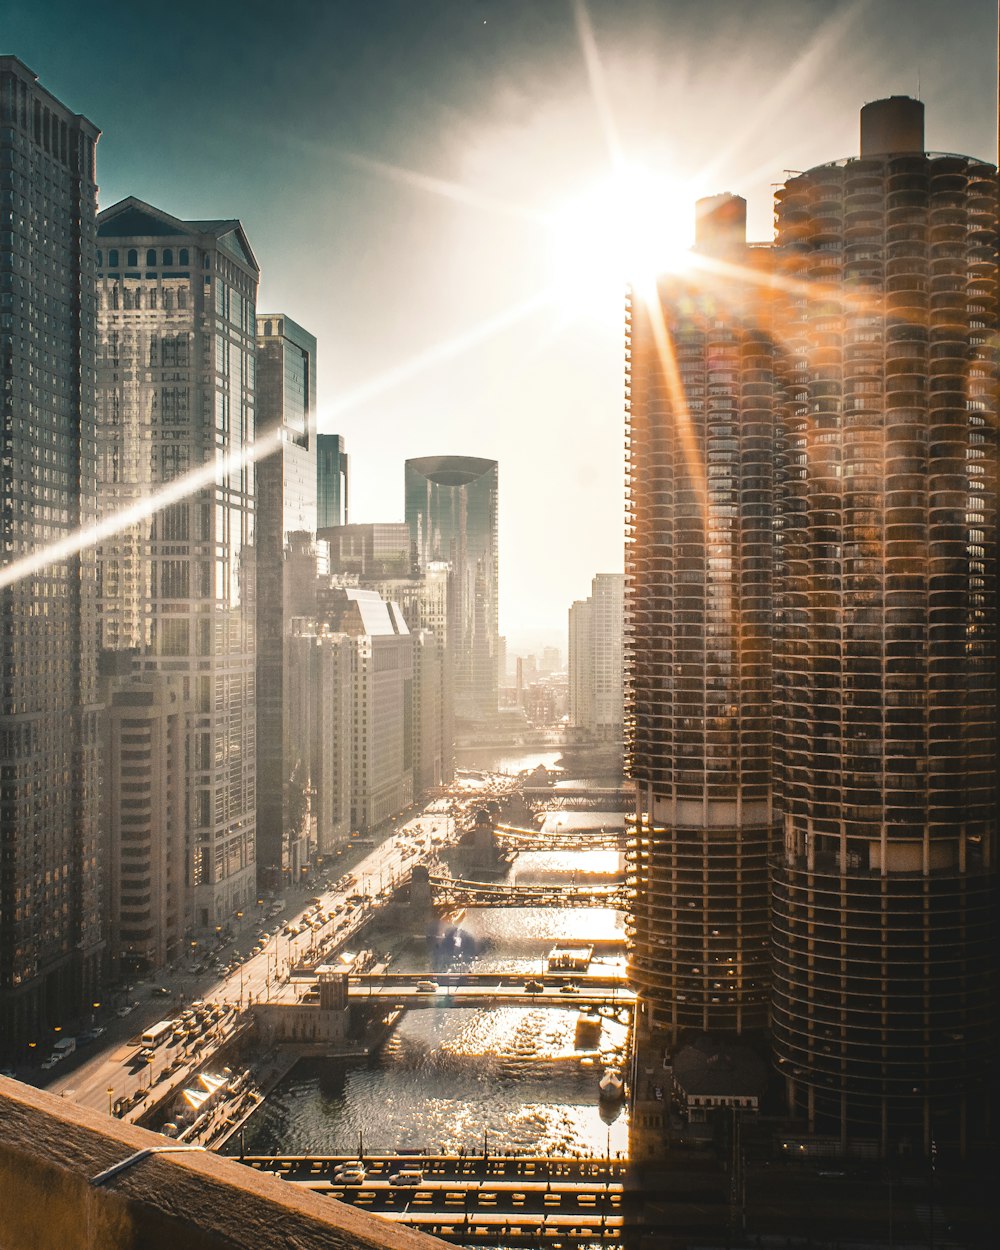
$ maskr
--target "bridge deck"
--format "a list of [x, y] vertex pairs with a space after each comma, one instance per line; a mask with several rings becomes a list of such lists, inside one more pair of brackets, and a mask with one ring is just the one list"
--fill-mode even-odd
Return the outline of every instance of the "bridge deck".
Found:
[[[361, 1185], [345, 1185], [332, 1177], [338, 1163], [355, 1162], [348, 1157], [252, 1156], [242, 1160], [251, 1166], [273, 1172], [292, 1183], [434, 1234], [465, 1243], [479, 1241], [534, 1245], [545, 1239], [563, 1243], [618, 1241], [630, 1218], [625, 1183], [627, 1161], [620, 1159], [583, 1159], [484, 1155], [478, 1156], [419, 1155], [364, 1156], [365, 1178]], [[402, 1186], [389, 1181], [389, 1176], [401, 1167], [420, 1169], [424, 1177], [418, 1186]]]

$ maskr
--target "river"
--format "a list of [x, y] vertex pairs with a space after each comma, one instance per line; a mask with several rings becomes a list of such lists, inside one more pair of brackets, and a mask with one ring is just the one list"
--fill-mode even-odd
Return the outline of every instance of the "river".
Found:
[[[367, 1060], [301, 1061], [248, 1122], [244, 1137], [247, 1153], [321, 1154], [407, 1150], [524, 1151], [585, 1153], [628, 1152], [628, 1121], [623, 1110], [608, 1124], [598, 1103], [598, 1083], [606, 1064], [621, 1056], [628, 1032], [624, 1022], [605, 1020], [599, 1043], [577, 1048], [575, 1006], [569, 1001], [561, 1007], [425, 1008], [406, 1011], [380, 1051]], [[622, 916], [604, 909], [469, 909], [449, 928], [446, 942], [410, 945], [398, 954], [393, 969], [431, 972], [447, 967], [540, 974], [548, 951], [556, 943], [623, 939]], [[585, 875], [608, 879], [619, 870], [617, 852], [533, 852], [516, 857], [506, 878], [523, 882], [569, 882]], [[468, 767], [499, 769], [502, 758], [513, 772], [540, 762], [553, 769], [559, 752], [509, 753]], [[619, 824], [619, 813], [580, 813], [580, 825]], [[559, 810], [546, 818], [554, 822], [576, 821], [575, 814]], [[618, 964], [620, 953], [602, 952], [596, 958]]]

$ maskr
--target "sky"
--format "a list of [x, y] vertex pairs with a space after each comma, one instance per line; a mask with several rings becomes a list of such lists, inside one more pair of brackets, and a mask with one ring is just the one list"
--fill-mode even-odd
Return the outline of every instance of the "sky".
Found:
[[728, 190], [747, 197], [750, 238], [770, 239], [773, 187], [789, 171], [856, 154], [860, 105], [891, 94], [919, 95], [927, 107], [927, 149], [996, 158], [996, 6], [992, 0], [467, 0], [171, 0], [171, 4], [0, 0], [0, 52], [18, 55], [56, 96], [102, 128], [97, 158], [101, 208], [132, 194], [181, 218], [240, 217], [262, 268], [258, 311], [285, 312], [319, 341], [319, 429], [344, 435], [351, 458], [351, 521], [402, 520], [404, 459], [451, 453], [499, 460], [500, 623], [512, 654], [565, 643], [567, 607], [588, 594], [593, 574], [623, 569], [623, 288], [653, 236], [674, 246], [690, 243], [694, 198]]

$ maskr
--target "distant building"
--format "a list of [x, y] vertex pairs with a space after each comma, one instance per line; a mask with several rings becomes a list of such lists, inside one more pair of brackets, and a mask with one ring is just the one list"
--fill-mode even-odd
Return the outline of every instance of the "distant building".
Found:
[[385, 602], [375, 591], [335, 587], [321, 594], [320, 614], [331, 632], [345, 634], [352, 640], [356, 653], [352, 715], [352, 824], [357, 830], [366, 830], [377, 826], [409, 806], [413, 800], [413, 646], [408, 628], [397, 605]]
[[621, 743], [623, 735], [623, 605], [624, 579], [622, 574], [599, 574], [593, 579], [591, 596], [587, 600], [574, 602], [569, 613], [569, 716], [572, 727], [584, 730], [598, 741]]
[[593, 630], [592, 625], [593, 603], [591, 598], [573, 602], [569, 610], [568, 621], [568, 649], [569, 723], [571, 727], [591, 733], [594, 721], [593, 703], [594, 687], [593, 662]]
[[405, 522], [386, 523], [347, 524], [337, 527], [320, 529], [319, 537], [329, 545], [330, 572], [334, 574], [356, 574], [362, 579], [408, 577], [413, 571], [410, 532]]
[[352, 830], [353, 766], [354, 748], [354, 707], [357, 655], [353, 639], [317, 623], [313, 618], [293, 622], [293, 633], [290, 643], [290, 693], [298, 712], [294, 722], [298, 732], [307, 742], [312, 792], [310, 807], [312, 818], [311, 833], [318, 855], [329, 855], [348, 838]]
[[508, 686], [510, 678], [508, 670], [507, 653], [507, 640], [505, 636], [498, 636], [497, 643], [497, 662], [498, 686], [502, 689]]
[[97, 244], [99, 317], [98, 384], [99, 498], [104, 517], [145, 498], [217, 457], [246, 452], [246, 463], [103, 541], [98, 549], [100, 644], [108, 651], [135, 650], [137, 674], [177, 675], [189, 694], [188, 736], [187, 863], [190, 920], [196, 929], [215, 929], [256, 898], [256, 653], [254, 520], [255, 468], [249, 455], [254, 445], [257, 265], [239, 220], [184, 221], [131, 196], [100, 214]]
[[498, 462], [470, 457], [442, 456], [407, 460], [405, 468], [406, 520], [420, 570], [440, 561], [449, 564], [452, 572], [447, 646], [453, 663], [456, 716], [468, 720], [480, 720], [495, 717], [498, 705], [497, 649], [498, 629], [498, 555], [497, 534]]
[[454, 775], [454, 737], [450, 714], [451, 693], [449, 676], [450, 672], [443, 642], [431, 630], [411, 631], [413, 650], [413, 692], [412, 697], [413, 785], [414, 795], [418, 796], [451, 780]]
[[561, 666], [561, 654], [559, 648], [550, 646], [543, 647], [543, 653], [540, 661], [539, 670], [543, 675], [558, 672]]
[[344, 437], [334, 434], [318, 434], [317, 439], [317, 527], [322, 529], [349, 524], [349, 458], [345, 450]]
[[[0, 812], [0, 1044], [9, 1050], [46, 1037], [51, 1026], [64, 1024], [100, 994], [104, 858], [99, 819], [100, 778], [96, 640], [95, 555], [92, 547], [75, 556], [52, 560], [8, 585], [0, 595], [0, 756], [4, 765]], [[99, 129], [54, 98], [19, 59], [0, 56], [0, 159], [3, 211], [0, 247], [0, 376], [4, 450], [1, 465], [4, 568], [39, 553], [95, 518], [96, 185], [94, 156]]]
[[285, 315], [257, 315], [256, 440], [276, 444], [256, 464], [257, 658], [257, 873], [260, 886], [277, 887], [286, 876], [296, 881], [309, 860], [312, 819], [308, 739], [297, 732], [296, 720], [303, 712], [302, 703], [289, 697], [291, 619], [303, 610], [292, 601], [295, 594], [293, 540], [298, 550], [315, 536], [317, 516], [316, 392], [316, 338]]

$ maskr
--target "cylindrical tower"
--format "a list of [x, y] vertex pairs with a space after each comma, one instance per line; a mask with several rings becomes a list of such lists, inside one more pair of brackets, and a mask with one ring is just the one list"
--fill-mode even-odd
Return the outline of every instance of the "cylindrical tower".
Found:
[[997, 318], [997, 186], [994, 168], [965, 157], [910, 151], [888, 123], [916, 117], [894, 100], [893, 118], [868, 118], [864, 156], [815, 168], [789, 182], [777, 196], [777, 264], [802, 294], [790, 296], [778, 326], [788, 354], [777, 487], [775, 702], [775, 786], [785, 834], [773, 870], [774, 1042], [791, 1109], [817, 1130], [894, 1144], [961, 1143], [974, 1131], [990, 1055], [991, 895], [996, 863], [996, 399], [989, 333]]
[[[742, 1031], [766, 1026], [769, 981], [767, 859], [772, 827], [770, 787], [770, 686], [773, 412], [773, 351], [753, 288], [706, 277], [696, 283], [666, 278], [653, 301], [632, 299], [627, 322], [626, 736], [628, 769], [636, 785], [636, 824], [630, 850], [629, 970], [650, 1028]], [[705, 204], [698, 236], [704, 249], [745, 265], [757, 265], [769, 249], [747, 249], [738, 197], [725, 196]]]

